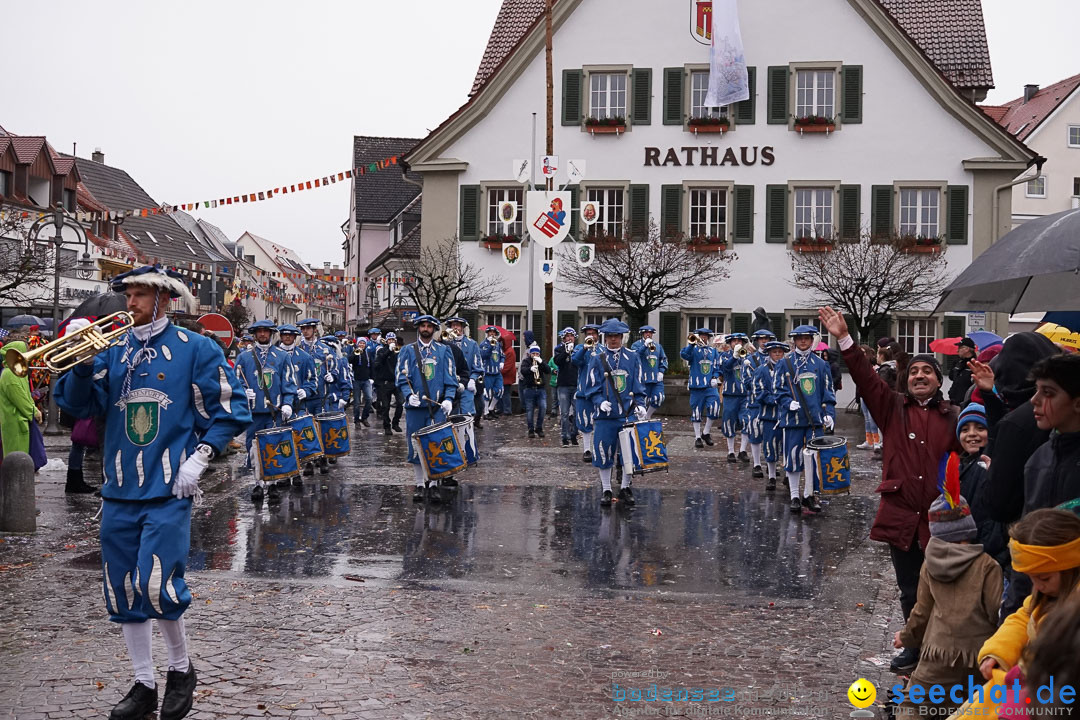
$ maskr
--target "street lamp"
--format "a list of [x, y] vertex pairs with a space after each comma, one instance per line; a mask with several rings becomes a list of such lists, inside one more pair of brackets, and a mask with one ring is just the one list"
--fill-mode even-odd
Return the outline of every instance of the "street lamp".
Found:
[[[53, 245], [54, 255], [54, 289], [52, 315], [53, 321], [53, 340], [58, 336], [60, 317], [60, 262], [61, 250], [64, 245], [83, 245], [84, 252], [76, 265], [76, 271], [80, 277], [87, 279], [93, 275], [94, 264], [88, 252], [87, 238], [83, 227], [67, 214], [62, 204], [58, 202], [54, 205], [52, 216], [44, 215], [31, 225], [28, 235], [33, 243], [45, 242]], [[56, 382], [50, 382], [49, 418], [45, 434], [59, 434], [61, 431], [58, 424], [59, 413], [55, 397]], [[53, 238], [42, 240], [39, 235], [50, 223], [54, 230]], [[63, 233], [65, 226], [73, 228], [76, 236], [74, 240], [65, 240]]]

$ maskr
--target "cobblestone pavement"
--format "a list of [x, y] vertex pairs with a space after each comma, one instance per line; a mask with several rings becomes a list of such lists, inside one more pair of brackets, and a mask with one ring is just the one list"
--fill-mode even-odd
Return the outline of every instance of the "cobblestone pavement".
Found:
[[[602, 717], [615, 714], [847, 716], [846, 687], [860, 675], [877, 684], [880, 704], [894, 678], [887, 672], [891, 635], [901, 621], [887, 549], [867, 539], [879, 465], [853, 445], [862, 437], [861, 416], [842, 415], [838, 428], [852, 439], [853, 493], [832, 498], [822, 516], [790, 515], [784, 485], [771, 497], [745, 464], [728, 465], [723, 444], [697, 451], [686, 420], [665, 422], [672, 471], [637, 479], [637, 508], [601, 511], [595, 471], [581, 462], [579, 448], [561, 449], [557, 438], [527, 440], [520, 416], [489, 423], [479, 433], [483, 461], [465, 475], [453, 503], [435, 507], [412, 504], [402, 436], [387, 438], [376, 428], [355, 431], [352, 455], [277, 503], [254, 506], [248, 498], [251, 478], [238, 470], [239, 456], [215, 464], [203, 482], [208, 498], [195, 512], [188, 580], [196, 596], [186, 618], [199, 683], [192, 718], [273, 717], [407, 718]], [[39, 531], [34, 535], [0, 537], [0, 718], [103, 718], [132, 683], [122, 637], [102, 611], [94, 498], [63, 496], [63, 472], [42, 472], [38, 484]], [[690, 693], [701, 688], [703, 702], [634, 702], [635, 692], [653, 685]], [[155, 632], [155, 658], [163, 677], [164, 646]]]

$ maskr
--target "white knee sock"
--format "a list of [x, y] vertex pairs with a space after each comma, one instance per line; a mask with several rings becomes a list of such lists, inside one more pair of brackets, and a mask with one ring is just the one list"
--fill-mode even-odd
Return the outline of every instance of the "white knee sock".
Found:
[[148, 620], [137, 623], [123, 623], [122, 628], [124, 639], [135, 670], [135, 680], [151, 689], [156, 688], [152, 655], [151, 633], [152, 629]]
[[777, 477], [777, 471], [776, 462], [771, 462], [767, 461], [768, 477], [774, 479]]
[[786, 473], [788, 475], [790, 494], [791, 498], [800, 498], [800, 476], [799, 471]]
[[646, 419], [651, 419], [658, 408], [654, 407], [651, 406], [647, 408], [646, 415]]
[[693, 422], [692, 425], [694, 430], [695, 438], [701, 438], [702, 434], [702, 426], [700, 422]]
[[612, 473], [612, 468], [600, 468], [599, 473], [603, 491], [612, 491], [611, 479]]
[[711, 428], [713, 419], [707, 417], [705, 420], [703, 434], [707, 435], [711, 434]]
[[186, 672], [189, 666], [186, 633], [183, 617], [173, 621], [161, 619], [157, 620], [158, 627], [165, 641], [168, 656], [169, 670]]
[[418, 464], [414, 466], [414, 482], [416, 487], [423, 487], [425, 483], [425, 478], [423, 468]]
[[731, 438], [726, 438], [726, 441], [729, 454], [735, 454], [735, 438]]
[[808, 464], [804, 469], [803, 498], [810, 498], [814, 493], [814, 477], [812, 467]]
[[583, 438], [584, 448], [591, 452], [593, 444], [593, 432], [583, 432]]
[[757, 467], [760, 466], [762, 446], [761, 444], [751, 444], [750, 446], [753, 462], [753, 466]]
[[748, 435], [742, 432], [741, 437], [741, 451], [746, 452], [750, 444]]
[[621, 486], [623, 488], [629, 488], [632, 483], [632, 475], [624, 470], [622, 475]]

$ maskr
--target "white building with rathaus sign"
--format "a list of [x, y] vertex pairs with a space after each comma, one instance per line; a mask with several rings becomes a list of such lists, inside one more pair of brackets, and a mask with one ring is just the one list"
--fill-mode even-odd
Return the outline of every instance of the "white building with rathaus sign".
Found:
[[[1035, 154], [975, 106], [993, 85], [980, 0], [953, 0], [946, 11], [934, 0], [738, 0], [738, 10], [752, 97], [722, 111], [731, 123], [725, 133], [696, 131], [693, 120], [703, 116], [710, 48], [697, 29], [710, 4], [691, 0], [558, 0], [554, 4], [554, 151], [562, 160], [585, 159], [586, 177], [572, 189], [574, 205], [587, 200], [597, 203], [600, 219], [588, 232], [621, 233], [622, 223], [649, 221], [694, 236], [720, 237], [738, 254], [729, 279], [711, 288], [701, 306], [664, 308], [650, 318], [671, 355], [689, 329], [706, 324], [721, 332], [747, 329], [753, 309], [764, 305], [783, 334], [813, 316], [807, 293], [791, 285], [789, 250], [803, 236], [854, 237], [866, 232], [936, 237], [947, 246], [948, 273], [957, 274], [992, 241], [1011, 226], [1011, 194], [1000, 191], [998, 217], [992, 217], [994, 188], [1013, 180], [1031, 164]], [[523, 186], [516, 181], [513, 160], [531, 156], [533, 113], [538, 119], [537, 155], [544, 149], [545, 71], [543, 0], [504, 0], [467, 102], [406, 154], [403, 165], [422, 182], [421, 240], [425, 247], [451, 236], [459, 238], [465, 259], [507, 279], [505, 295], [480, 310], [477, 320], [520, 330], [525, 324], [528, 263], [507, 268], [490, 237], [503, 232], [495, 211], [503, 199], [523, 200]], [[923, 349], [933, 337], [963, 332], [964, 317], [928, 318], [926, 312], [891, 318], [880, 334], [895, 334], [911, 349]], [[601, 320], [619, 312], [610, 307], [582, 307], [575, 296], [556, 282], [556, 328]], [[542, 329], [543, 284], [535, 282], [533, 328]], [[821, 116], [832, 120], [828, 128], [797, 126], [796, 117]], [[590, 128], [590, 118], [623, 118], [618, 130]], [[511, 233], [522, 234], [520, 218]]]

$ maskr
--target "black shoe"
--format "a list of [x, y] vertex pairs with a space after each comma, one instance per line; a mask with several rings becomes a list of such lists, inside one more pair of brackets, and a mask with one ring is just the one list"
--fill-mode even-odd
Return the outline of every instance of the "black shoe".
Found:
[[603, 492], [600, 502], [600, 507], [610, 507], [612, 503], [613, 495], [609, 489]]
[[545, 436], [544, 430], [542, 428], [538, 428], [536, 432], [537, 436], [540, 438], [544, 438]]
[[332, 465], [338, 464], [337, 463], [337, 457], [331, 457], [329, 458], [328, 459], [328, 463]]
[[109, 716], [110, 720], [142, 720], [147, 715], [153, 713], [157, 710], [158, 698], [158, 692], [156, 688], [151, 689], [141, 683], [136, 682], [126, 696], [114, 707]]
[[695, 448], [696, 448], [700, 449], [704, 447], [704, 443], [701, 437], [697, 437], [699, 438], [696, 438], [694, 444]]
[[585, 450], [583, 454], [582, 461], [585, 463], [591, 463], [593, 460], [593, 456], [590, 450]]
[[437, 485], [429, 485], [427, 489], [427, 499], [432, 504], [440, 504], [442, 499], [440, 490]]
[[451, 477], [444, 479], [440, 481], [443, 487], [458, 487], [459, 485], [458, 481]]
[[620, 489], [619, 496], [618, 495], [620, 501], [628, 506], [635, 506], [635, 501], [631, 487], [625, 487]]
[[319, 474], [329, 474], [329, 468], [328, 463], [325, 457], [319, 461]]
[[69, 468], [67, 475], [65, 489], [65, 494], [88, 494], [96, 492], [99, 489], [86, 483], [83, 476], [83, 471]]
[[811, 513], [818, 513], [822, 512], [823, 508], [817, 495], [811, 495], [811, 496], [803, 500], [803, 504]]
[[902, 652], [892, 659], [890, 666], [890, 671], [897, 674], [907, 674], [913, 671], [918, 665], [920, 648], [905, 648]]
[[793, 513], [800, 513], [803, 507], [802, 500], [798, 497], [792, 497], [790, 503], [790, 511]]
[[290, 479], [287, 477], [283, 478], [280, 478], [275, 481], [274, 485], [277, 487], [287, 487], [290, 483]]
[[303, 481], [300, 476], [294, 476], [291, 481], [292, 487], [302, 487]]
[[766, 486], [766, 491], [771, 492], [775, 491], [777, 483], [776, 478], [772, 477], [768, 479]]
[[314, 467], [313, 463], [309, 463], [304, 466], [303, 473], [302, 473], [304, 477], [309, 477], [314, 475]]
[[167, 679], [158, 720], [179, 720], [187, 715], [193, 705], [193, 695], [197, 682], [196, 674], [193, 666], [189, 661], [189, 666], [186, 672], [171, 670], [167, 672]]
[[425, 498], [425, 490], [423, 486], [416, 486], [412, 498], [413, 502], [423, 502]]
[[749, 463], [750, 459], [746, 451], [740, 451], [738, 455], [738, 460], [744, 462]]
[[359, 422], [362, 426], [366, 428], [370, 427], [368, 420], [362, 418]]
[[262, 500], [264, 496], [264, 491], [261, 485], [256, 485], [251, 492], [251, 499], [254, 503]]
[[384, 430], [384, 435], [387, 436], [392, 436], [393, 432], [390, 427], [385, 427]]
[[570, 438], [571, 444], [574, 446], [578, 446], [579, 444], [577, 436], [574, 436]]
[[393, 423], [392, 428], [393, 432], [402, 433], [403, 431], [399, 424], [397, 423]]
[[733, 453], [728, 453], [727, 458], [727, 462], [730, 463], [736, 463], [737, 461], [736, 455]]
[[536, 436], [534, 430], [530, 428], [528, 431], [528, 438], [535, 438]]
[[714, 446], [715, 444], [711, 437], [711, 434], [706, 433], [702, 435], [702, 439], [706, 445], [710, 446]]
[[570, 445], [570, 441], [569, 439], [564, 437], [563, 439], [562, 437], [561, 443], [562, 447], [569, 447]]
[[355, 419], [354, 422], [354, 427], [358, 428], [361, 427], [361, 422], [359, 419]]
[[764, 473], [760, 465], [755, 465], [752, 472], [752, 478], [764, 478]]

